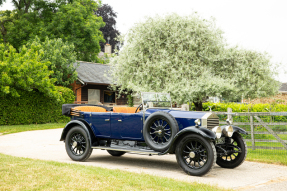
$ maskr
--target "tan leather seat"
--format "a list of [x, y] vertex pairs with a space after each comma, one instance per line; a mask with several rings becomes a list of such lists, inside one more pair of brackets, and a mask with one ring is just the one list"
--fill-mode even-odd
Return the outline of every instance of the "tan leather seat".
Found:
[[74, 110], [86, 112], [107, 112], [105, 108], [94, 106], [81, 106], [72, 108]]
[[[135, 112], [137, 108], [135, 107], [113, 107], [113, 112], [118, 113], [135, 113]], [[139, 109], [138, 112], [140, 111]]]

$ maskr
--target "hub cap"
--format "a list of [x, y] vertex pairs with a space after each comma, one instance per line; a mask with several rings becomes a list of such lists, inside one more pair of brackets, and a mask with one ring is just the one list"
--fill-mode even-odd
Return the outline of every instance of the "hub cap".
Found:
[[189, 155], [190, 158], [193, 158], [197, 155], [193, 152], [190, 152]]

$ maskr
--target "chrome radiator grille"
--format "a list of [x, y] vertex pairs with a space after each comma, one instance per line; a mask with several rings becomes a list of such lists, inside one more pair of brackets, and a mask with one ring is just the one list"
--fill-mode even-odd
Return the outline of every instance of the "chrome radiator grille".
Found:
[[211, 129], [216, 126], [219, 126], [219, 118], [208, 118], [207, 121], [207, 128], [210, 129]]

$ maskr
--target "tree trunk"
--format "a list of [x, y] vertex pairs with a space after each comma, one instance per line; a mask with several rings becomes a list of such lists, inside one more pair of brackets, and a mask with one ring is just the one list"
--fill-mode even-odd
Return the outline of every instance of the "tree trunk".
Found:
[[196, 111], [202, 111], [203, 110], [203, 106], [201, 101], [197, 101], [199, 102], [193, 102], [195, 106]]

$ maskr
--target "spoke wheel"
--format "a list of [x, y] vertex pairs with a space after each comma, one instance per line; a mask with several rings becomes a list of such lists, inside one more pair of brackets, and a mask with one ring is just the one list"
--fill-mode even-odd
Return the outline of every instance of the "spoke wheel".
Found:
[[74, 155], [79, 156], [83, 155], [84, 151], [85, 153], [86, 147], [86, 142], [85, 138], [81, 133], [75, 132], [76, 133], [72, 134], [70, 139], [68, 140], [70, 140], [69, 145], [70, 145], [70, 149]]
[[247, 149], [246, 144], [242, 137], [239, 133], [235, 132], [228, 142], [221, 144], [215, 146], [219, 147], [218, 146], [227, 151], [227, 154], [222, 156], [218, 156], [217, 158], [217, 162], [216, 163], [220, 166], [224, 168], [234, 168], [240, 166], [244, 161], [246, 157], [247, 153]]
[[151, 124], [149, 130], [148, 128], [148, 132], [150, 135], [151, 140], [156, 144], [162, 144], [162, 145], [166, 144], [170, 141], [172, 133], [172, 129], [171, 129], [170, 125], [165, 118], [156, 118]]
[[80, 126], [76, 126], [69, 130], [69, 131], [66, 137], [65, 144], [67, 153], [72, 160], [79, 161], [84, 161], [88, 159], [92, 152], [92, 151], [88, 137], [88, 135], [86, 131], [81, 127]]
[[150, 115], [145, 122], [143, 130], [143, 135], [145, 139], [146, 144], [151, 148], [156, 151], [160, 151], [162, 152], [166, 150], [170, 147], [173, 137], [175, 136], [178, 131], [178, 125], [176, 121], [173, 116], [168, 113], [162, 111], [158, 111]]
[[215, 164], [216, 156], [216, 151], [213, 143], [208, 141], [201, 136], [199, 135], [194, 134], [190, 134], [185, 136], [184, 136], [177, 145], [176, 150], [176, 155], [177, 161], [180, 166], [187, 174], [196, 176], [200, 176], [204, 175], [210, 171], [214, 165]]

